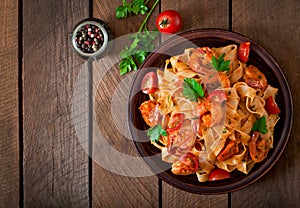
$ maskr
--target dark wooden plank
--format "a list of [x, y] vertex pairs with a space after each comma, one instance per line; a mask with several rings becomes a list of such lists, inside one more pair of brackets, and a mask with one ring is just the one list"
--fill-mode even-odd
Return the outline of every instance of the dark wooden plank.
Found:
[[[72, 99], [77, 76], [84, 68], [84, 61], [75, 54], [70, 45], [69, 34], [72, 30], [74, 25], [82, 19], [89, 16], [89, 0], [77, 0], [71, 1], [65, 0], [53, 1], [25, 0], [23, 10], [24, 18], [23, 22], [24, 34], [24, 137], [24, 203], [26, 207], [88, 207], [89, 199], [88, 157], [82, 145], [83, 141], [77, 137], [78, 131], [74, 126], [78, 125], [87, 126], [82, 131], [87, 141], [88, 129], [87, 131], [88, 120], [73, 117], [72, 112], [73, 108]], [[81, 106], [88, 112], [87, 97]], [[82, 86], [85, 90], [87, 81]], [[79, 124], [75, 122], [83, 122]]]
[[19, 160], [20, 162], [19, 153], [19, 112], [18, 89], [18, 20], [18, 0], [4, 0], [0, 2], [0, 14], [1, 12], [0, 20], [1, 24], [0, 31], [0, 63], [1, 67], [0, 72], [0, 170], [0, 207], [18, 207], [20, 198], [19, 195]]
[[166, 183], [163, 183], [163, 207], [205, 207], [222, 208], [227, 207], [228, 199], [226, 194], [214, 195], [201, 195], [189, 193], [175, 188]]
[[[184, 1], [168, 1], [166, 0], [161, 2], [161, 11], [169, 9], [173, 9], [178, 11], [182, 15], [183, 23], [182, 31], [185, 31], [198, 28], [216, 28], [229, 29], [229, 8], [228, 1], [209, 0], [201, 1], [194, 0]], [[164, 207], [194, 207], [198, 205], [201, 207], [227, 207], [227, 194], [223, 194], [212, 197], [211, 196], [191, 194], [174, 188], [163, 182], [162, 194], [163, 200], [162, 202]]]
[[[133, 143], [130, 139], [127, 123], [127, 100], [134, 72], [124, 76], [119, 76], [118, 61], [119, 63], [118, 55], [124, 44], [120, 39], [126, 41], [126, 38], [121, 39], [124, 35], [137, 32], [139, 27], [146, 16], [132, 16], [122, 20], [115, 19], [115, 9], [117, 5], [121, 5], [123, 1], [117, 0], [113, 1], [95, 0], [93, 10], [94, 16], [109, 23], [113, 36], [120, 40], [115, 40], [114, 48], [104, 58], [93, 64], [94, 92], [94, 111], [95, 120], [93, 130], [93, 158], [92, 195], [93, 207], [158, 207], [159, 202], [158, 183], [157, 177], [152, 175], [145, 177], [137, 177], [141, 176], [136, 169], [136, 164], [140, 164], [139, 170], [146, 170], [150, 173], [145, 166], [141, 159], [137, 159], [138, 155], [135, 150]], [[121, 176], [119, 171], [114, 171], [104, 163], [107, 161], [113, 163], [118, 162], [116, 165], [124, 171]], [[99, 137], [109, 143], [109, 148], [99, 143]], [[152, 19], [148, 25], [150, 30], [154, 28], [154, 22]], [[118, 159], [117, 153], [123, 154], [123, 157]], [[126, 162], [128, 157], [133, 157], [132, 161]], [[158, 13], [158, 7], [157, 7], [153, 15]], [[113, 151], [110, 153], [107, 151], [110, 147]], [[101, 131], [102, 135], [98, 134], [97, 129]], [[99, 79], [103, 74], [103, 80]], [[136, 159], [139, 162], [135, 163]]]
[[298, 64], [300, 61], [299, 50], [300, 40], [300, 2], [296, 0], [279, 1], [267, 0], [263, 1], [257, 0], [253, 1], [241, 0], [235, 0], [233, 3], [233, 30], [242, 33], [246, 35], [267, 49], [280, 65], [289, 83], [294, 99], [294, 123], [291, 137], [287, 147], [282, 156], [269, 173], [257, 182], [250, 186], [232, 194], [232, 207], [298, 207], [300, 203], [300, 166], [299, 168], [300, 158], [299, 151], [300, 145], [298, 137], [300, 129], [299, 107], [300, 103], [299, 80], [300, 77]]

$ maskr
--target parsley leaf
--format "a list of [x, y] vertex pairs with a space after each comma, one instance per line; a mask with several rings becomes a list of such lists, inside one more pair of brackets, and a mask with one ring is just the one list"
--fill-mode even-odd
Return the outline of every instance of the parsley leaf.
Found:
[[162, 136], [167, 136], [166, 130], [163, 129], [161, 125], [159, 125], [159, 124], [155, 126], [150, 128], [147, 133], [148, 137], [149, 135], [151, 140], [153, 142], [158, 142], [158, 141], [161, 135]]
[[148, 10], [148, 8], [145, 4], [145, 1], [143, 0], [134, 0], [130, 3], [127, 3], [126, 0], [123, 0], [123, 5], [119, 6], [116, 7], [116, 18], [119, 19], [126, 18], [128, 15], [133, 14], [137, 15], [140, 14], [144, 15]]
[[225, 62], [224, 58], [225, 54], [224, 52], [218, 59], [214, 56], [212, 58], [212, 64], [214, 68], [218, 71], [226, 71], [230, 70], [229, 66], [230, 64], [230, 60], [226, 60]]
[[201, 85], [193, 78], [184, 78], [183, 90], [183, 94], [184, 96], [192, 101], [197, 101], [197, 99], [204, 96], [204, 91]]
[[260, 118], [253, 124], [252, 131], [255, 132], [253, 131], [258, 131], [262, 133], [262, 134], [266, 134], [268, 131], [266, 121], [266, 117], [264, 116]]
[[123, 6], [118, 6], [116, 9], [116, 18], [120, 19], [125, 18], [127, 17], [129, 12], [127, 7]]
[[139, 14], [139, 13], [143, 15], [148, 11], [148, 7], [145, 4], [144, 0], [133, 0], [131, 4], [131, 10], [135, 15]]
[[131, 56], [127, 56], [129, 57], [124, 57], [126, 58], [122, 59], [119, 65], [120, 71], [120, 75], [123, 75], [133, 70], [137, 70], [137, 66], [132, 57]]
[[148, 54], [149, 53], [141, 50], [138, 50], [134, 55], [135, 60], [140, 64], [145, 60]]

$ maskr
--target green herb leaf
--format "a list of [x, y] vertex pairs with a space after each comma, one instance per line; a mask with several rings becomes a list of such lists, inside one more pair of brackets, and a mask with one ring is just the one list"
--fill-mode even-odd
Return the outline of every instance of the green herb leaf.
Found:
[[131, 4], [131, 10], [135, 15], [139, 14], [139, 13], [143, 15], [148, 11], [148, 7], [145, 6], [145, 4], [144, 0], [133, 0]]
[[127, 18], [128, 15], [133, 14], [137, 15], [140, 14], [144, 15], [148, 10], [148, 8], [145, 4], [145, 1], [143, 0], [134, 0], [130, 3], [127, 3], [126, 0], [123, 0], [123, 5], [119, 6], [116, 7], [116, 18], [118, 19]]
[[138, 50], [134, 55], [135, 60], [140, 64], [145, 60], [148, 54], [149, 53], [141, 50]]
[[262, 133], [262, 134], [266, 134], [268, 131], [266, 121], [266, 117], [264, 116], [260, 118], [253, 124], [252, 131], [255, 132], [253, 131], [258, 131]]
[[132, 57], [133, 56], [128, 56], [130, 57], [126, 57], [122, 59], [119, 65], [120, 71], [120, 75], [123, 75], [133, 70], [137, 70], [137, 66]]
[[127, 17], [129, 12], [128, 7], [123, 6], [119, 6], [117, 7], [116, 8], [116, 18], [119, 19], [125, 18]]
[[186, 98], [191, 100], [192, 101], [197, 101], [197, 99], [204, 96], [204, 91], [201, 85], [193, 78], [184, 78], [183, 90], [183, 94]]
[[229, 60], [225, 61], [224, 59], [225, 53], [224, 53], [217, 59], [214, 55], [212, 58], [212, 64], [214, 68], [218, 71], [226, 71], [230, 70], [229, 65], [230, 65], [230, 61]]
[[155, 126], [150, 128], [147, 133], [150, 138], [152, 142], [158, 142], [158, 141], [161, 135], [162, 136], [167, 136], [166, 130], [163, 129], [161, 125], [159, 125], [159, 124]]
[[223, 128], [222, 132], [224, 135], [227, 131], [227, 130], [225, 126], [224, 129]]

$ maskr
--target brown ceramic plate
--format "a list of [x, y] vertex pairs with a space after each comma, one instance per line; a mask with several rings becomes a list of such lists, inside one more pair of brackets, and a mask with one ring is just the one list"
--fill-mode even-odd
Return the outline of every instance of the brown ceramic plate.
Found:
[[[292, 124], [293, 110], [291, 93], [283, 73], [279, 66], [269, 53], [256, 43], [244, 36], [236, 33], [218, 29], [200, 29], [182, 33], [178, 36], [175, 36], [162, 43], [158, 48], [151, 53], [141, 66], [134, 79], [129, 97], [129, 104], [128, 115], [130, 131], [135, 145], [140, 155], [153, 172], [164, 181], [173, 186], [186, 191], [201, 194], [216, 194], [234, 191], [246, 186], [256, 181], [269, 171], [279, 158], [285, 148], [290, 135]], [[171, 165], [161, 160], [160, 150], [152, 145], [146, 131], [148, 127], [143, 120], [138, 108], [143, 101], [148, 100], [148, 96], [142, 93], [140, 89], [141, 80], [148, 71], [154, 71], [158, 68], [164, 69], [164, 64], [166, 59], [173, 55], [181, 54], [185, 48], [199, 46], [219, 47], [231, 44], [239, 44], [245, 41], [251, 41], [251, 47], [250, 58], [248, 64], [252, 64], [258, 67], [266, 76], [270, 84], [278, 89], [278, 96], [276, 100], [281, 111], [279, 121], [275, 127], [274, 138], [274, 147], [270, 150], [267, 158], [262, 162], [255, 165], [248, 175], [242, 173], [238, 171], [232, 171], [230, 179], [202, 183], [198, 182], [196, 175], [182, 176], [172, 174], [170, 169]]]

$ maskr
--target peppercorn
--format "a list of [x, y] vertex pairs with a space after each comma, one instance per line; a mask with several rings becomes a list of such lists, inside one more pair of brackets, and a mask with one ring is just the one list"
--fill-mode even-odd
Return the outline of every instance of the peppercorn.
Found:
[[87, 25], [82, 26], [78, 32], [76, 34], [76, 44], [77, 48], [78, 48], [85, 53], [93, 53], [97, 51], [103, 44], [104, 40], [102, 31], [95, 25], [91, 24], [87, 24]]

